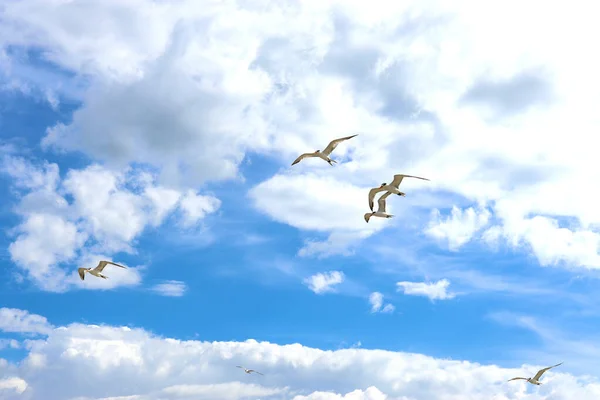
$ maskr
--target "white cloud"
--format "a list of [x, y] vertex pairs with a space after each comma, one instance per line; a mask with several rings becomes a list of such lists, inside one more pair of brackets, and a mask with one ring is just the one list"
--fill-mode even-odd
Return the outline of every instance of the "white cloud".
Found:
[[334, 286], [341, 284], [345, 278], [344, 273], [339, 271], [330, 271], [323, 273], [318, 273], [309, 277], [304, 279], [304, 283], [314, 292], [318, 294], [334, 291]]
[[[0, 395], [3, 392], [13, 391], [20, 395], [26, 390], [28, 385], [23, 379], [12, 377], [8, 378], [0, 379]], [[10, 393], [6, 396], [9, 396], [13, 393]]]
[[4, 349], [5, 348], [19, 349], [21, 347], [19, 342], [17, 340], [0, 338], [0, 350]]
[[30, 313], [24, 310], [2, 307], [4, 308], [0, 308], [0, 331], [7, 332], [42, 334], [45, 335], [51, 332], [52, 326], [45, 317]]
[[394, 311], [396, 307], [391, 304], [387, 304], [383, 305], [383, 301], [384, 297], [382, 293], [378, 292], [372, 292], [369, 297], [369, 302], [371, 305], [371, 312], [374, 313], [380, 312], [383, 313], [390, 313]]
[[463, 245], [471, 240], [474, 235], [488, 224], [491, 214], [487, 209], [477, 210], [471, 207], [465, 210], [453, 206], [450, 216], [442, 220], [439, 210], [435, 209], [432, 213], [431, 219], [425, 233], [430, 236], [439, 240], [446, 240], [450, 250], [456, 251]]
[[170, 280], [153, 286], [152, 290], [160, 295], [164, 296], [173, 297], [180, 297], [184, 295], [187, 290], [187, 285], [183, 282], [174, 280]]
[[[494, 365], [483, 365], [467, 361], [439, 359], [419, 354], [363, 349], [321, 350], [296, 344], [284, 345], [248, 340], [244, 342], [205, 342], [159, 337], [137, 328], [71, 324], [51, 331], [47, 339], [31, 342], [27, 359], [45, 359], [44, 363], [0, 363], [0, 388], [13, 388], [0, 393], [3, 399], [58, 400], [67, 399], [92, 400], [121, 398], [141, 400], [178, 399], [216, 399], [239, 400], [261, 399], [384, 400], [444, 400], [448, 399], [475, 400], [491, 396], [498, 400], [541, 400], [551, 393], [553, 399], [562, 400], [572, 399], [595, 400], [600, 394], [600, 382], [592, 378], [570, 375], [568, 366], [545, 373], [545, 383], [541, 388], [527, 389], [525, 384], [507, 384], [506, 379], [540, 369], [539, 365], [524, 365], [520, 368], [505, 368]], [[246, 365], [265, 373], [264, 377], [246, 375], [234, 365]], [[59, 381], [69, 381], [70, 385], [55, 385]]]
[[405, 281], [396, 283], [398, 291], [403, 291], [405, 295], [422, 296], [427, 297], [431, 300], [443, 300], [455, 298], [455, 293], [449, 293], [447, 290], [450, 284], [450, 282], [446, 279], [442, 279], [434, 283], [422, 282], [409, 282]]
[[[111, 268], [108, 280], [87, 279], [82, 283], [76, 273], [76, 266], [94, 267], [100, 259], [110, 259], [111, 254], [122, 252], [133, 253], [135, 241], [146, 228], [159, 226], [169, 214], [177, 214], [185, 226], [196, 224], [208, 213], [214, 212], [220, 205], [219, 200], [209, 196], [203, 196], [188, 190], [184, 193], [158, 185], [150, 174], [130, 169], [123, 173], [113, 171], [97, 165], [92, 165], [80, 170], [69, 170], [64, 179], [60, 179], [59, 170], [56, 164], [46, 164], [38, 167], [19, 157], [5, 155], [2, 161], [2, 171], [12, 177], [14, 186], [21, 192], [16, 211], [24, 220], [15, 228], [16, 237], [9, 247], [11, 258], [27, 275], [34, 283], [44, 290], [63, 291], [73, 286], [94, 289], [108, 289], [120, 286], [134, 286], [141, 282], [141, 266], [125, 269]], [[64, 265], [70, 265], [70, 273], [65, 270]]]
[[[507, 241], [527, 244], [542, 263], [598, 268], [599, 209], [597, 205], [599, 170], [591, 167], [596, 160], [594, 132], [600, 127], [593, 105], [600, 103], [599, 59], [582, 53], [580, 49], [593, 48], [599, 30], [583, 0], [569, 6], [548, 5], [541, 17], [537, 5], [525, 6], [514, 0], [488, 7], [465, 1], [447, 3], [438, 0], [372, 4], [350, 1], [257, 4], [223, 2], [204, 4], [189, 0], [174, 3], [137, 0], [125, 3], [94, 0], [82, 5], [35, 0], [9, 3], [3, 8], [0, 47], [30, 46], [42, 50], [49, 60], [89, 83], [70, 125], [50, 128], [43, 144], [50, 148], [79, 150], [108, 164], [147, 163], [160, 169], [163, 182], [192, 185], [212, 180], [239, 178], [238, 166], [249, 151], [275, 156], [286, 165], [301, 152], [325, 146], [329, 138], [356, 131], [361, 135], [336, 149], [335, 158], [351, 161], [331, 167], [312, 159], [295, 166], [299, 174], [309, 170], [317, 182], [327, 174], [349, 183], [348, 192], [375, 185], [402, 171], [432, 178], [426, 187], [407, 182], [408, 195], [401, 208], [414, 210], [408, 198], [424, 191], [442, 191], [489, 209]], [[295, 188], [290, 213], [269, 216], [302, 229], [316, 230], [328, 235], [342, 228], [331, 222], [315, 228], [310, 219], [322, 221], [329, 211], [313, 201], [315, 194]], [[343, 215], [356, 233], [373, 227], [360, 227], [364, 199], [356, 203], [329, 190], [319, 199], [327, 205], [339, 200], [331, 218]], [[536, 239], [522, 230], [535, 217], [549, 218], [547, 225], [571, 217], [569, 245], [553, 247], [554, 240], [567, 234], [562, 231]], [[325, 252], [344, 253], [349, 245], [326, 241], [307, 246], [307, 255]], [[91, 15], [112, 28], [98, 31], [96, 23], [80, 24]], [[500, 36], [503, 18], [511, 18], [511, 33]], [[568, 29], [556, 31], [556, 19], [567, 21]], [[310, 218], [296, 212], [309, 203]], [[442, 197], [426, 207], [443, 207]], [[24, 73], [19, 79], [42, 85]], [[452, 236], [465, 244], [469, 234]], [[262, 193], [267, 196], [277, 190], [270, 188]], [[532, 34], [530, 20], [538, 21]], [[357, 233], [352, 242], [365, 237]], [[270, 201], [262, 198], [260, 208]]]

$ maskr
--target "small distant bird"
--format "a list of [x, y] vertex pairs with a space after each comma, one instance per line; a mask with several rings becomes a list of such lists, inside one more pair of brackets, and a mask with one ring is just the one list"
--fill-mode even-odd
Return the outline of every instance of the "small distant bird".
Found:
[[388, 196], [392, 194], [391, 192], [388, 192], [384, 194], [378, 199], [378, 208], [377, 212], [367, 213], [364, 214], [364, 218], [367, 223], [369, 222], [370, 218], [374, 216], [378, 217], [387, 218], [392, 218], [393, 216], [394, 215], [387, 214], [386, 211], [386, 200]]
[[429, 181], [429, 179], [410, 175], [400, 174], [395, 174], [393, 180], [390, 184], [382, 183], [380, 187], [374, 188], [370, 190], [368, 195], [369, 201], [369, 206], [372, 212], [373, 211], [374, 203], [373, 201], [376, 193], [383, 191], [387, 191], [400, 196], [405, 196], [405, 193], [399, 191], [399, 186], [404, 178], [407, 177], [415, 178]]
[[109, 278], [101, 273], [108, 263], [109, 264], [114, 265], [118, 267], [125, 268], [127, 267], [115, 263], [110, 261], [100, 261], [98, 265], [94, 268], [78, 268], [78, 272], [81, 279], [82, 280], [84, 280], [85, 276], [85, 272], [87, 272], [92, 275], [98, 277], [105, 279]]
[[541, 385], [541, 381], [540, 383], [539, 380], [544, 373], [548, 370], [552, 368], [556, 367], [562, 364], [563, 362], [560, 363], [540, 370], [539, 370], [533, 378], [530, 378], [516, 377], [509, 380], [507, 381], [520, 380], [525, 380], [530, 383], [536, 385]]
[[246, 369], [245, 367], [241, 366], [236, 366], [236, 367], [243, 369], [245, 373], [250, 374], [253, 372], [257, 374], [265, 376], [263, 374], [259, 372], [252, 369]]
[[334, 165], [331, 163], [337, 163], [336, 161], [329, 158], [329, 156], [339, 143], [359, 135], [357, 134], [350, 136], [341, 138], [331, 141], [328, 145], [323, 151], [317, 150], [313, 153], [305, 153], [301, 155], [291, 164], [292, 166], [298, 163], [305, 158], [310, 157], [318, 157], [324, 160], [332, 166]]

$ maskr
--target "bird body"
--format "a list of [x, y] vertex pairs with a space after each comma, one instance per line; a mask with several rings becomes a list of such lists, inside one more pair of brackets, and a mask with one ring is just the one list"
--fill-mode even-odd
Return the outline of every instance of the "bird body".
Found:
[[524, 380], [532, 384], [537, 385], [541, 385], [541, 383], [539, 380], [544, 373], [548, 370], [552, 368], [556, 367], [562, 364], [562, 361], [561, 363], [548, 367], [542, 369], [538, 371], [534, 377], [527, 378], [521, 377], [516, 377], [509, 380], [507, 381], [520, 380]]
[[243, 369], [245, 373], [250, 374], [254, 372], [255, 373], [260, 375], [264, 375], [263, 374], [259, 372], [252, 369], [246, 369], [245, 367], [241, 366], [236, 366], [236, 367]]
[[384, 183], [381, 184], [380, 187], [372, 188], [369, 192], [368, 198], [370, 210], [373, 211], [374, 203], [374, 198], [376, 194], [382, 191], [386, 191], [401, 196], [405, 196], [405, 194], [398, 189], [404, 177], [408, 177], [420, 179], [429, 181], [429, 179], [421, 177], [403, 174], [395, 174], [393, 180], [390, 184]]
[[323, 151], [317, 150], [312, 153], [305, 153], [299, 156], [291, 165], [295, 165], [305, 158], [312, 157], [317, 157], [322, 159], [328, 163], [333, 166], [333, 163], [337, 163], [337, 161], [331, 159], [329, 156], [339, 143], [352, 138], [359, 134], [349, 136], [333, 140], [328, 145]]
[[376, 212], [366, 213], [364, 214], [364, 218], [367, 223], [369, 222], [370, 218], [374, 216], [377, 217], [387, 218], [391, 218], [394, 216], [386, 213], [386, 200], [388, 196], [392, 194], [391, 192], [387, 192], [380, 197], [378, 201], [378, 209]]
[[78, 273], [82, 281], [83, 280], [84, 280], [86, 272], [94, 276], [105, 279], [109, 278], [101, 273], [108, 263], [109, 264], [114, 265], [118, 267], [125, 268], [127, 267], [115, 263], [110, 261], [100, 261], [98, 265], [94, 268], [78, 268]]

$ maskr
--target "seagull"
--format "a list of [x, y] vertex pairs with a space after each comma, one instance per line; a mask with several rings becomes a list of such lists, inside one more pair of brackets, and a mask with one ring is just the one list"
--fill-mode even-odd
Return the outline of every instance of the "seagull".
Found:
[[81, 279], [82, 280], [84, 280], [85, 276], [85, 272], [87, 272], [94, 276], [106, 279], [109, 278], [101, 273], [108, 263], [109, 264], [114, 265], [122, 268], [126, 268], [126, 267], [115, 263], [110, 261], [100, 261], [96, 267], [92, 269], [93, 268], [78, 268], [78, 272]]
[[382, 183], [380, 187], [374, 188], [369, 191], [369, 206], [372, 212], [373, 211], [374, 203], [373, 201], [376, 194], [381, 191], [387, 191], [400, 196], [405, 196], [405, 193], [399, 191], [399, 186], [404, 178], [407, 177], [415, 178], [429, 181], [429, 179], [410, 175], [400, 174], [395, 174], [393, 180], [390, 184]]
[[252, 369], [246, 369], [245, 367], [241, 366], [235, 366], [242, 369], [243, 369], [245, 373], [250, 374], [253, 372], [260, 375], [264, 375], [263, 374], [259, 372]]
[[393, 193], [387, 192], [380, 197], [378, 201], [378, 208], [377, 212], [367, 213], [364, 214], [364, 218], [367, 223], [369, 222], [370, 218], [374, 216], [378, 217], [387, 218], [392, 218], [393, 216], [394, 215], [387, 214], [386, 211], [386, 198]]
[[537, 385], [541, 385], [541, 381], [540, 383], [539, 380], [544, 373], [548, 370], [552, 368], [556, 367], [564, 363], [562, 361], [561, 363], [539, 370], [533, 378], [530, 378], [516, 377], [509, 380], [507, 381], [520, 380], [525, 380], [532, 384]]
[[334, 165], [331, 163], [337, 163], [337, 161], [330, 159], [329, 156], [336, 147], [340, 143], [346, 140], [348, 140], [358, 135], [358, 134], [349, 136], [333, 140], [328, 145], [323, 151], [317, 150], [312, 153], [305, 153], [301, 155], [291, 164], [292, 166], [298, 163], [303, 159], [309, 157], [318, 157], [328, 162], [332, 166]]

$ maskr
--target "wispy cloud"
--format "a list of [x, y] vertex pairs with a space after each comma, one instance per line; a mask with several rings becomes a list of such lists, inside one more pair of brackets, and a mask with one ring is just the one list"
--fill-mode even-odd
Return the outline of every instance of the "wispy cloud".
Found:
[[576, 332], [569, 332], [566, 327], [570, 324], [557, 322], [549, 323], [540, 317], [506, 311], [489, 313], [487, 317], [501, 325], [528, 330], [536, 335], [540, 342], [523, 346], [512, 347], [510, 353], [522, 361], [529, 361], [536, 364], [550, 364], [562, 361], [568, 362], [570, 369], [575, 372], [587, 374], [596, 369], [600, 355], [600, 334], [591, 336], [584, 334], [580, 330]]
[[187, 286], [184, 282], [175, 280], [171, 280], [155, 285], [151, 289], [152, 291], [162, 296], [173, 297], [180, 297], [184, 295], [187, 290]]
[[334, 291], [334, 286], [338, 285], [344, 281], [345, 277], [344, 272], [336, 271], [329, 271], [331, 272], [318, 273], [309, 277], [304, 279], [304, 283], [309, 287], [309, 289], [318, 294]]
[[382, 293], [378, 292], [373, 292], [369, 297], [369, 302], [371, 305], [371, 313], [391, 313], [395, 310], [395, 306], [389, 303], [384, 305], [383, 304], [384, 297]]
[[455, 294], [446, 291], [450, 284], [449, 280], [443, 279], [433, 283], [423, 282], [411, 282], [405, 281], [396, 283], [398, 291], [403, 291], [405, 295], [420, 296], [428, 297], [431, 300], [443, 300], [455, 298]]

